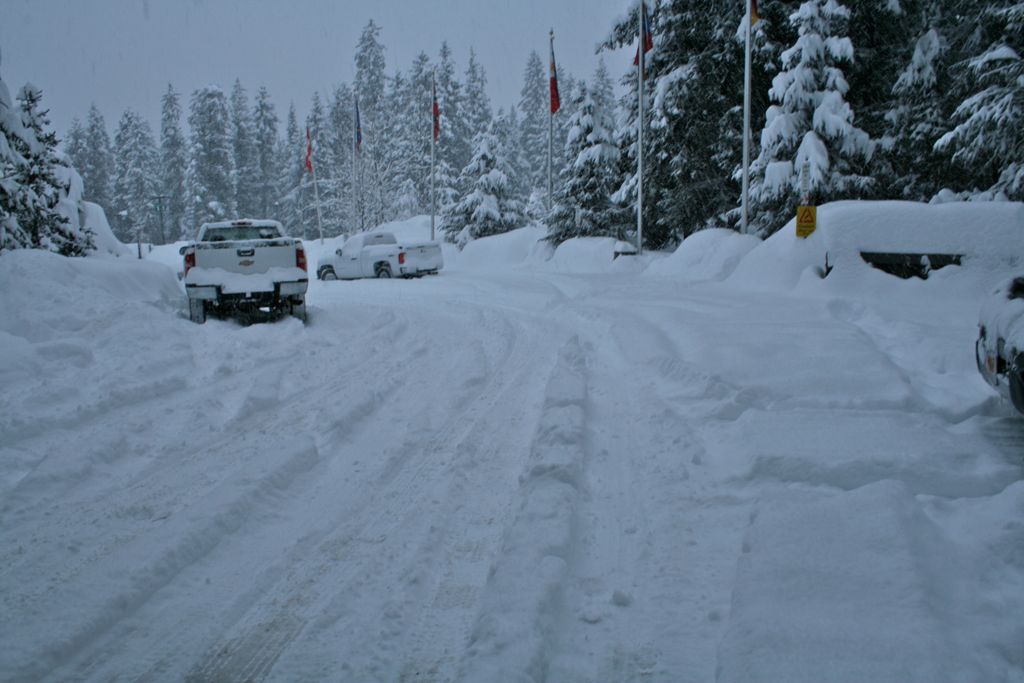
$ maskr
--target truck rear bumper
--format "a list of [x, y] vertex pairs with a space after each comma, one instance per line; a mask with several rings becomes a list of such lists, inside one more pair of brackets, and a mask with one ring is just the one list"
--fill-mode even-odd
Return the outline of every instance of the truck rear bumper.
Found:
[[273, 290], [251, 291], [224, 291], [222, 287], [210, 285], [186, 285], [186, 292], [189, 299], [198, 299], [212, 301], [221, 306], [277, 306], [287, 301], [296, 302], [304, 297], [308, 288], [308, 280], [274, 283]]

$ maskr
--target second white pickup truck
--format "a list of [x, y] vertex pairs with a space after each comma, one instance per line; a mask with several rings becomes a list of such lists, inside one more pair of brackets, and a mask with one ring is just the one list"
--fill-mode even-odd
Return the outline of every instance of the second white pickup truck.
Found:
[[412, 244], [400, 244], [394, 234], [389, 232], [364, 232], [351, 236], [341, 248], [319, 260], [317, 268], [317, 277], [322, 280], [401, 277], [408, 278], [437, 273], [443, 266], [443, 257], [440, 244], [436, 241]]

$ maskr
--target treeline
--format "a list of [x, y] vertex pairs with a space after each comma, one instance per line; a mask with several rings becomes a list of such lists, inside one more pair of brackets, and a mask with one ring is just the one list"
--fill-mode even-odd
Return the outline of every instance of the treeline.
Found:
[[[456, 243], [512, 229], [533, 220], [547, 224], [552, 242], [589, 234], [635, 238], [637, 131], [636, 66], [620, 64], [622, 95], [617, 101], [604, 64], [587, 82], [559, 72], [562, 107], [554, 118], [554, 201], [548, 201], [547, 165], [549, 98], [547, 65], [535, 51], [528, 56], [518, 103], [495, 111], [486, 92], [486, 74], [472, 52], [464, 69], [458, 69], [446, 43], [433, 58], [422, 52], [406, 69], [388, 70], [380, 27], [370, 21], [355, 49], [355, 79], [326, 94], [314, 93], [303, 122], [292, 105], [282, 119], [265, 87], [252, 96], [238, 80], [228, 93], [214, 86], [193, 91], [187, 102], [168, 85], [158, 134], [134, 111], [123, 112], [112, 138], [97, 107], [69, 130], [64, 149], [84, 180], [86, 198], [102, 205], [120, 239], [164, 242], [190, 237], [203, 221], [238, 216], [275, 217], [293, 234], [312, 237], [317, 233], [312, 179], [305, 169], [307, 127], [312, 133], [324, 229], [331, 236], [430, 211], [431, 77], [435, 79], [441, 119], [434, 193], [443, 233]], [[812, 201], [895, 198], [911, 200], [1024, 199], [1024, 3], [1005, 0], [803, 0], [762, 0], [753, 38], [751, 226], [762, 236], [778, 230], [792, 215], [806, 174]], [[644, 234], [646, 248], [669, 248], [694, 231], [713, 226], [737, 227], [740, 217], [745, 3], [704, 0], [654, 0], [650, 10], [655, 46], [646, 59]], [[34, 225], [24, 206], [40, 206], [53, 200], [13, 198], [15, 190], [42, 181], [27, 178], [23, 161], [4, 160], [3, 212], [23, 211], [19, 226]], [[636, 6], [603, 40], [604, 49], [636, 44]], [[47, 127], [23, 109], [19, 130]], [[355, 104], [358, 99], [362, 136], [360, 150], [355, 148]], [[14, 138], [3, 122], [10, 149], [38, 149]]]
[[[187, 102], [169, 85], [163, 100], [159, 134], [135, 111], [124, 111], [111, 138], [100, 110], [93, 105], [84, 121], [73, 121], [64, 147], [84, 178], [87, 195], [106, 209], [116, 234], [123, 240], [134, 240], [139, 229], [146, 241], [165, 242], [190, 237], [203, 221], [234, 216], [273, 217], [283, 222], [290, 233], [313, 238], [317, 231], [312, 175], [305, 170], [306, 130], [311, 130], [324, 234], [336, 235], [431, 211], [430, 146], [432, 131], [432, 77], [435, 81], [440, 113], [440, 136], [436, 144], [435, 197], [440, 220], [450, 238], [463, 240], [516, 227], [547, 215], [548, 85], [547, 66], [535, 51], [527, 57], [519, 103], [495, 111], [486, 90], [487, 75], [471, 49], [465, 69], [459, 69], [446, 42], [433, 59], [423, 52], [404, 70], [388, 71], [379, 27], [372, 21], [364, 28], [355, 53], [355, 78], [325, 95], [314, 93], [305, 120], [299, 121], [293, 104], [281, 119], [267, 88], [259, 87], [253, 99], [237, 79], [229, 93], [212, 86], [193, 91]], [[554, 175], [567, 166], [564, 150], [586, 87], [568, 73], [559, 74], [565, 104], [555, 119]], [[595, 75], [594, 87], [608, 113], [615, 107], [610, 76], [602, 67]], [[358, 152], [355, 143], [355, 107], [358, 100], [361, 137]]]
[[[819, 203], [840, 199], [899, 199], [929, 201], [941, 193], [943, 199], [1024, 199], [1024, 3], [1001, 0], [805, 0], [761, 0], [759, 22], [754, 26], [751, 223], [762, 236], [776, 232], [795, 212], [803, 170], [808, 169], [812, 199]], [[645, 239], [651, 247], [663, 247], [707, 226], [737, 226], [741, 188], [744, 1], [722, 3], [709, 0], [665, 0], [655, 3], [652, 15], [656, 46], [649, 56], [645, 143]], [[630, 92], [621, 103], [626, 112], [619, 145], [629, 169], [636, 167], [636, 72], [623, 79]], [[604, 45], [612, 47], [636, 43], [636, 12], [616, 26]], [[635, 176], [631, 170], [618, 196], [624, 202], [635, 193]]]

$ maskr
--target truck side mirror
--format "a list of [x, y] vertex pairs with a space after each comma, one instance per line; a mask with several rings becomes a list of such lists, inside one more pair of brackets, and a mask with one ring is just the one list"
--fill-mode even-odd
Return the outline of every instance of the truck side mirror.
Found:
[[188, 248], [188, 246], [181, 246], [179, 250], [179, 255], [184, 255], [186, 251]]
[[340, 247], [339, 249], [336, 249], [335, 253], [337, 256], [341, 256], [343, 251]]

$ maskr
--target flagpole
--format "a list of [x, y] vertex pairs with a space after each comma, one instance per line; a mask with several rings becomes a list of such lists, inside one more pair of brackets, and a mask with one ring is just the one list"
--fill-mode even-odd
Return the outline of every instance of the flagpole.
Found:
[[317, 179], [314, 164], [312, 173], [313, 179], [314, 191], [315, 195], [316, 209], [319, 236], [321, 245], [324, 243], [324, 238], [322, 228], [322, 221]]
[[431, 214], [431, 241], [435, 241], [435, 225], [436, 205], [435, 182], [435, 142], [437, 121], [436, 121], [434, 108], [436, 101], [436, 67], [432, 72], [432, 97], [430, 119], [430, 157], [431, 161], [430, 180]]
[[742, 234], [748, 234], [749, 208], [749, 179], [750, 145], [751, 92], [751, 34], [753, 17], [752, 10], [753, 0], [746, 0], [745, 55], [744, 88], [743, 152], [742, 199], [742, 221], [741, 230]]
[[[549, 130], [547, 167], [548, 183], [547, 209], [549, 213], [552, 209], [553, 179], [552, 172], [553, 140], [553, 94], [549, 89]], [[553, 28], [549, 31], [551, 63], [553, 66]]]
[[637, 253], [642, 255], [643, 245], [643, 131], [644, 109], [644, 80], [645, 60], [643, 15], [646, 3], [642, 0], [638, 9], [638, 128], [637, 149], [638, 171], [637, 202]]

